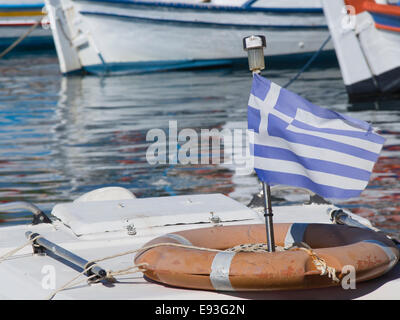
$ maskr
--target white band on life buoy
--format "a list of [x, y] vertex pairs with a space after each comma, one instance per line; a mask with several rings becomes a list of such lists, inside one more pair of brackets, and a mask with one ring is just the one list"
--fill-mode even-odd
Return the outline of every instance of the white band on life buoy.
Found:
[[213, 286], [215, 290], [222, 291], [235, 291], [231, 285], [229, 278], [229, 272], [232, 260], [236, 253], [234, 252], [227, 252], [218, 252], [215, 256], [212, 263], [211, 268], [210, 279]]

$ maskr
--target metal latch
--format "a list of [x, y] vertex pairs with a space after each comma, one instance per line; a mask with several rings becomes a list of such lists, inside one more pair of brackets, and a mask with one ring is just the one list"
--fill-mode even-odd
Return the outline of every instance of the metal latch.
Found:
[[210, 222], [218, 226], [221, 225], [221, 218], [218, 216], [213, 214], [215, 213], [211, 211], [210, 213], [211, 215], [210, 219], [209, 217]]

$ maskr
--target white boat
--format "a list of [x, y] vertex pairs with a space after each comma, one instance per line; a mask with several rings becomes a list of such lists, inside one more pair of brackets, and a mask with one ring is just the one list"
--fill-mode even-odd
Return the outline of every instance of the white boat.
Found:
[[18, 45], [18, 48], [48, 48], [54, 46], [51, 32], [45, 21], [41, 21], [44, 16], [44, 2], [41, 0], [21, 0], [17, 1], [13, 0], [0, 0], [0, 48], [5, 49], [11, 45], [21, 37], [22, 37], [33, 27], [38, 23], [40, 24]]
[[[328, 30], [319, 0], [309, 0], [301, 2], [290, 0], [281, 1], [273, 0], [213, 0], [209, 2], [198, 0], [163, 1], [137, 0], [93, 0], [87, 1], [73, 0], [45, 0], [62, 73], [69, 73], [79, 70], [98, 74], [135, 72], [223, 65], [228, 65], [247, 56], [241, 47], [242, 39], [250, 34], [265, 34], [267, 38], [268, 56], [305, 54], [317, 51], [329, 35]], [[333, 48], [330, 42], [324, 49], [329, 50]]]
[[[367, 98], [371, 96], [395, 95], [400, 93], [400, 6], [393, 1], [389, 2], [385, 0], [367, 0], [363, 1], [345, 0], [323, 0], [323, 6], [326, 17], [347, 91], [351, 99]], [[346, 17], [345, 4], [350, 15]]]
[[[100, 283], [86, 283], [87, 277], [81, 274], [82, 269], [77, 265], [58, 256], [67, 250], [73, 253], [75, 263], [94, 260], [114, 255], [116, 257], [97, 263], [106, 270], [123, 270], [133, 265], [134, 250], [140, 248], [148, 241], [161, 235], [177, 231], [221, 225], [259, 224], [264, 222], [262, 210], [249, 208], [224, 195], [218, 194], [209, 194], [137, 199], [129, 190], [117, 187], [109, 187], [90, 192], [80, 197], [73, 202], [57, 204], [52, 211], [52, 223], [41, 223], [45, 217], [37, 208], [28, 203], [1, 204], [1, 208], [31, 210], [35, 215], [34, 224], [1, 227], [0, 256], [0, 272], [2, 276], [2, 284], [0, 288], [0, 299], [91, 299], [112, 300], [127, 299], [150, 300], [216, 300], [251, 299], [400, 299], [400, 266], [398, 262], [391, 271], [378, 278], [357, 284], [356, 288], [346, 289], [340, 286], [304, 290], [248, 292], [210, 291], [177, 288], [146, 280], [141, 272], [115, 275], [117, 281], [111, 285]], [[331, 224], [330, 214], [335, 206], [323, 204], [310, 204], [293, 206], [277, 206], [274, 210], [274, 222], [322, 223]], [[51, 251], [41, 251], [39, 246], [32, 246], [32, 242], [27, 242], [26, 233], [36, 233], [52, 243]], [[348, 213], [349, 220], [365, 228], [372, 228], [370, 222], [364, 218]], [[79, 282], [69, 283], [74, 278]]]

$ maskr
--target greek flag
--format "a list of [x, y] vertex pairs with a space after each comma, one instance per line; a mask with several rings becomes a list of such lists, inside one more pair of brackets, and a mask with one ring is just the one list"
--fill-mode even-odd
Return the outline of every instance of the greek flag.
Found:
[[365, 189], [384, 142], [384, 138], [373, 131], [372, 127], [366, 122], [314, 105], [301, 97], [283, 88], [260, 76], [255, 73], [248, 105], [248, 129], [254, 132], [250, 135], [250, 153], [253, 157], [255, 170], [260, 180], [270, 184], [281, 184], [305, 188], [326, 198], [339, 199], [357, 197]]

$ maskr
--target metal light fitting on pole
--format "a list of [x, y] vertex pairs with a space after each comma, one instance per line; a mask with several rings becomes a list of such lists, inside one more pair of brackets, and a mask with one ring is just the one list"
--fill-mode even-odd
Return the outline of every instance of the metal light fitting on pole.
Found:
[[[243, 46], [244, 50], [248, 52], [248, 59], [249, 69], [253, 74], [255, 73], [259, 74], [265, 67], [264, 51], [263, 51], [266, 46], [266, 40], [264, 36], [260, 35], [252, 35], [243, 39]], [[275, 246], [273, 224], [273, 216], [271, 200], [271, 193], [270, 186], [264, 182], [262, 182], [264, 201], [264, 214], [266, 226], [267, 244], [268, 252], [275, 252]]]
[[264, 36], [260, 35], [252, 35], [243, 39], [243, 46], [244, 50], [248, 52], [248, 58], [249, 70], [255, 73], [260, 73], [265, 67], [265, 62], [263, 49], [266, 47], [266, 40]]

